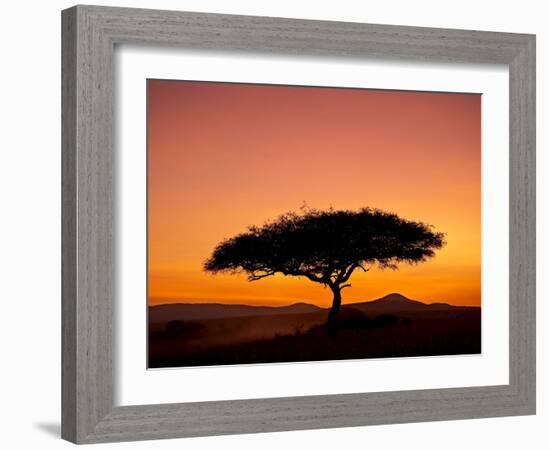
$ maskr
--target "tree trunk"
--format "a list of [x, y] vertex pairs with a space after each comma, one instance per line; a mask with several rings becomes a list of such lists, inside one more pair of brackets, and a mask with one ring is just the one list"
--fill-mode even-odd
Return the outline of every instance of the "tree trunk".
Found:
[[327, 330], [331, 333], [335, 332], [336, 324], [336, 317], [340, 309], [342, 297], [341, 296], [341, 291], [340, 287], [336, 286], [330, 286], [333, 293], [333, 302], [328, 316], [327, 323]]

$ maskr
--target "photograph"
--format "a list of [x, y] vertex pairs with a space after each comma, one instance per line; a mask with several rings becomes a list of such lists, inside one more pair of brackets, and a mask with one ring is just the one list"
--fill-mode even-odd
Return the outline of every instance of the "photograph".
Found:
[[155, 368], [481, 354], [481, 95], [477, 94], [147, 79], [147, 247], [148, 368]]

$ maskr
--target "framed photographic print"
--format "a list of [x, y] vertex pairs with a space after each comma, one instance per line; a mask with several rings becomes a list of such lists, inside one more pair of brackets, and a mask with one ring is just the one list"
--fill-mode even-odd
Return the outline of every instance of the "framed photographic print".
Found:
[[85, 6], [63, 10], [63, 438], [81, 443], [246, 433], [529, 414], [535, 413], [535, 39], [532, 35]]

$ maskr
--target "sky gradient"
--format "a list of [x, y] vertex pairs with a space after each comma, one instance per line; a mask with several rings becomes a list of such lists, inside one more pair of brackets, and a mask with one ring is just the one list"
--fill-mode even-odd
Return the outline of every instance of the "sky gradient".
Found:
[[355, 272], [351, 279], [352, 287], [345, 290], [343, 304], [369, 300], [394, 292], [425, 302], [442, 301], [459, 305], [481, 305], [481, 95], [459, 94], [174, 81], [148, 80], [148, 304], [176, 302], [211, 302], [280, 305], [303, 301], [327, 307], [331, 303], [332, 295], [319, 284], [300, 278], [277, 276], [249, 283], [244, 275], [213, 275], [203, 272], [202, 265], [220, 241], [289, 211], [297, 211], [305, 204], [312, 208], [356, 209], [366, 206], [392, 211], [405, 218], [428, 223], [446, 234], [447, 245], [426, 263], [414, 266], [403, 265], [396, 271], [373, 268], [369, 273]]

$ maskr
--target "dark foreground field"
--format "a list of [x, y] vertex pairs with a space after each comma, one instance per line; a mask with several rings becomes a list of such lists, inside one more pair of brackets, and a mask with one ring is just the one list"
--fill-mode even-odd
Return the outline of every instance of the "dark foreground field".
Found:
[[443, 355], [474, 354], [481, 353], [481, 309], [476, 307], [456, 307], [445, 304], [426, 304], [410, 300], [398, 294], [392, 294], [376, 301], [351, 304], [343, 307], [339, 314], [337, 332], [328, 336], [324, 326], [328, 310], [304, 303], [278, 308], [212, 304], [179, 304], [156, 306], [149, 309], [149, 368], [284, 362]]

